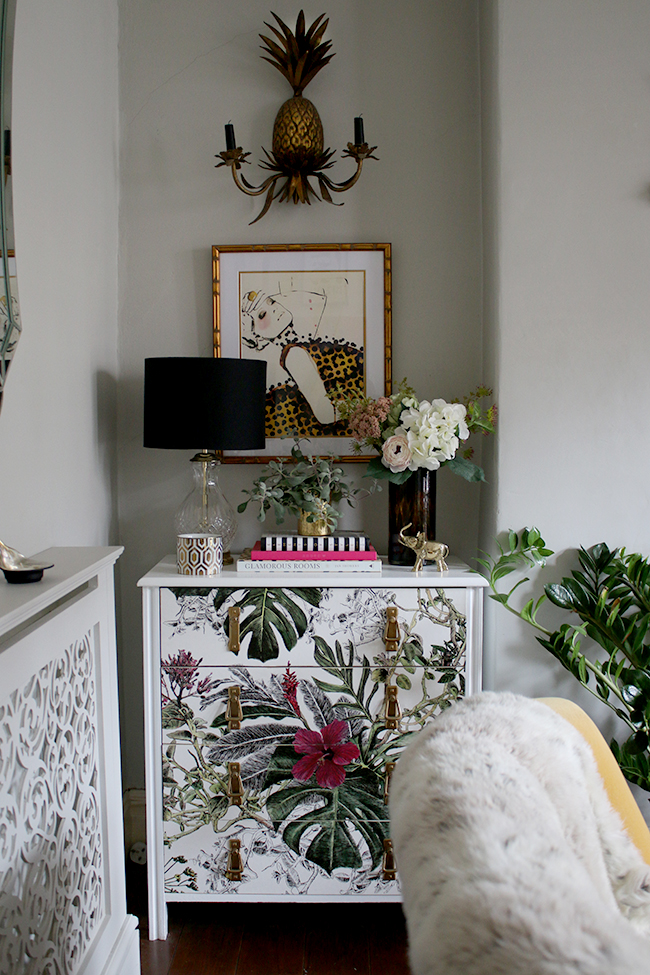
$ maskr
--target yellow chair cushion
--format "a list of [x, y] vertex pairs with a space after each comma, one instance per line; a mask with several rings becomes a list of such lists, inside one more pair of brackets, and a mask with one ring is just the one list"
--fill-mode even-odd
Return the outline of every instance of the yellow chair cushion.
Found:
[[549, 707], [570, 723], [580, 732], [591, 747], [608, 796], [612, 805], [619, 814], [628, 833], [646, 862], [650, 865], [650, 832], [616, 760], [598, 728], [589, 716], [576, 704], [570, 700], [559, 698], [540, 698], [539, 701]]

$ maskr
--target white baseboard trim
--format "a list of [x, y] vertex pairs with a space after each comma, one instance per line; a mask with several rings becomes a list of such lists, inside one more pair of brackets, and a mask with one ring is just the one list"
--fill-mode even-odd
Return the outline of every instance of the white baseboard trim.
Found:
[[140, 975], [141, 971], [140, 960], [140, 933], [137, 927], [138, 919], [131, 915], [127, 915], [105, 966], [102, 970], [102, 975]]
[[127, 856], [134, 843], [139, 842], [146, 843], [146, 802], [144, 789], [127, 789], [123, 795], [125, 847]]

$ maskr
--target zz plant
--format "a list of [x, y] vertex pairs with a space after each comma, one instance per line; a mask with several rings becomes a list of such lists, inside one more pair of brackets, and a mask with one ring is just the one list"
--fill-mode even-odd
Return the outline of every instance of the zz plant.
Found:
[[[613, 738], [610, 747], [625, 776], [650, 793], [650, 563], [641, 555], [620, 549], [610, 550], [604, 542], [578, 552], [579, 567], [558, 583], [547, 584], [538, 599], [530, 599], [520, 611], [510, 602], [514, 593], [529, 577], [522, 578], [507, 592], [498, 591], [501, 580], [517, 569], [543, 564], [552, 553], [535, 527], [518, 533], [510, 530], [506, 546], [499, 545], [500, 555], [495, 559], [488, 557], [477, 560], [487, 570], [492, 598], [538, 631], [538, 640], [581, 684], [613, 710], [629, 729], [629, 736], [621, 742]], [[572, 615], [553, 632], [539, 622], [539, 611], [546, 599]], [[586, 636], [605, 652], [601, 660], [585, 653], [581, 644]]]

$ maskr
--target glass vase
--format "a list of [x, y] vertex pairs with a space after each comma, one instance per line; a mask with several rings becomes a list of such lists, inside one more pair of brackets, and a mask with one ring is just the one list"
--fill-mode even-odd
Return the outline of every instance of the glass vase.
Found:
[[237, 530], [237, 520], [234, 510], [221, 491], [218, 478], [220, 462], [211, 455], [196, 455], [201, 459], [193, 458], [192, 463], [194, 483], [192, 490], [178, 510], [175, 517], [175, 526], [177, 535], [194, 534], [208, 534], [222, 537], [224, 554], [228, 553]]
[[404, 566], [414, 566], [416, 557], [413, 550], [404, 546], [399, 539], [400, 530], [405, 529], [405, 534], [414, 536], [421, 532], [425, 533], [427, 540], [435, 540], [436, 502], [436, 471], [420, 468], [413, 472], [403, 484], [395, 484], [389, 481], [389, 531], [388, 558], [389, 564]]

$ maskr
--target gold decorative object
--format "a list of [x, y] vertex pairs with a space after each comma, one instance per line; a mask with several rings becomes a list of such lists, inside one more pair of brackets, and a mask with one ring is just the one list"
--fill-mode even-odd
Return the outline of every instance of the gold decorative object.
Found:
[[[301, 510], [298, 520], [297, 529], [299, 535], [312, 536], [326, 536], [331, 533], [328, 526], [327, 517], [318, 517], [309, 512]], [[313, 520], [309, 522], [308, 516], [313, 515]], [[326, 508], [324, 502], [322, 507]]]
[[240, 700], [240, 690], [239, 686], [235, 685], [228, 688], [228, 702], [225, 716], [228, 723], [228, 731], [239, 730], [243, 716]]
[[416, 561], [412, 571], [419, 572], [423, 567], [424, 561], [435, 561], [440, 572], [449, 570], [445, 560], [450, 548], [444, 543], [427, 540], [425, 533], [420, 531], [416, 536], [407, 536], [403, 533], [411, 526], [410, 522], [399, 531], [399, 540], [406, 547], [413, 549], [416, 555]]
[[384, 840], [384, 850], [382, 864], [382, 880], [395, 880], [397, 872], [392, 840], [388, 838]]
[[387, 761], [385, 764], [384, 787], [384, 795], [383, 793], [384, 804], [387, 805], [389, 801], [389, 793], [392, 774], [397, 763], [393, 761]]
[[390, 730], [396, 730], [399, 726], [399, 720], [401, 716], [401, 711], [398, 699], [398, 687], [394, 685], [385, 684], [384, 717], [385, 727]]
[[[355, 143], [349, 143], [342, 154], [355, 160], [358, 169], [350, 178], [340, 183], [335, 182], [323, 172], [333, 166], [334, 150], [324, 148], [323, 126], [317, 110], [311, 101], [303, 97], [303, 90], [335, 54], [329, 54], [331, 41], [322, 41], [329, 22], [322, 13], [306, 31], [304, 13], [301, 9], [297, 19], [295, 33], [272, 11], [273, 16], [281, 30], [266, 22], [276, 39], [259, 34], [264, 44], [262, 57], [279, 70], [293, 88], [293, 97], [284, 102], [277, 114], [274, 125], [271, 154], [263, 148], [266, 158], [259, 164], [273, 174], [264, 180], [260, 186], [254, 186], [237, 173], [250, 154], [237, 146], [232, 122], [226, 125], [226, 150], [218, 154], [216, 167], [229, 166], [234, 180], [240, 190], [250, 196], [267, 195], [261, 213], [250, 223], [255, 223], [267, 213], [274, 199], [311, 204], [311, 197], [334, 203], [330, 192], [341, 193], [351, 188], [359, 179], [364, 159], [377, 157], [372, 155], [377, 146], [371, 147], [365, 142], [362, 117], [354, 119]], [[317, 180], [320, 194], [309, 181], [310, 176]]]
[[[240, 607], [230, 607], [228, 610], [229, 625], [228, 646], [228, 650], [234, 654], [238, 654], [240, 650]], [[244, 557], [250, 557], [250, 549], [249, 555]]]
[[227, 795], [231, 805], [241, 806], [243, 799], [243, 786], [241, 778], [241, 770], [239, 762], [228, 762], [228, 788]]
[[401, 634], [398, 619], [398, 608], [395, 606], [388, 606], [386, 610], [386, 622], [383, 637], [387, 653], [393, 653], [398, 650]]
[[237, 839], [231, 839], [229, 842], [229, 848], [227, 864], [225, 875], [227, 880], [234, 881], [241, 881], [242, 877], [243, 865], [241, 855], [241, 841]]

